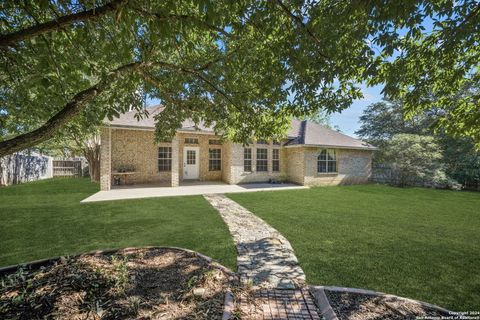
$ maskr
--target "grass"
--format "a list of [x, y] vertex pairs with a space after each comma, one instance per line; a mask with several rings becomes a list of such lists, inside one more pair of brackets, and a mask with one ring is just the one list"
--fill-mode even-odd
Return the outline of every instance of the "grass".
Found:
[[416, 188], [406, 189], [374, 185], [323, 187], [304, 190], [233, 194], [228, 196], [252, 211], [282, 233], [291, 243], [310, 284], [317, 284], [366, 288], [418, 299], [458, 311], [477, 310], [480, 305], [480, 194]]
[[216, 211], [201, 196], [117, 201], [81, 204], [80, 201], [98, 190], [98, 185], [86, 179], [54, 179], [0, 188], [0, 267], [60, 255], [70, 255], [98, 249], [108, 249], [135, 246], [173, 246], [182, 247], [198, 251], [215, 259], [234, 270], [236, 262], [234, 245], [226, 226]]

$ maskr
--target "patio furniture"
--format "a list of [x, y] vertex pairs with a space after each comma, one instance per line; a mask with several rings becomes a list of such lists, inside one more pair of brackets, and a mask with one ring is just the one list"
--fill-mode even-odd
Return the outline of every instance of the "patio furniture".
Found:
[[[131, 175], [135, 174], [137, 172], [131, 171], [133, 172], [112, 172], [113, 181], [114, 181], [118, 178], [119, 179], [123, 178], [124, 182], [123, 184], [126, 185], [128, 184], [128, 176]], [[119, 182], [122, 180], [118, 180]]]

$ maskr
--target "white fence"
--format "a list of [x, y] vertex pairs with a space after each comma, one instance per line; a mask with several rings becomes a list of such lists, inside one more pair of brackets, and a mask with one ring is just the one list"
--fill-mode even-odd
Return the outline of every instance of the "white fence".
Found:
[[53, 178], [53, 158], [48, 156], [41, 155], [33, 152], [29, 153], [26, 152], [22, 153], [17, 153], [1, 158], [0, 159], [0, 185], [8, 185], [37, 180], [49, 178]]

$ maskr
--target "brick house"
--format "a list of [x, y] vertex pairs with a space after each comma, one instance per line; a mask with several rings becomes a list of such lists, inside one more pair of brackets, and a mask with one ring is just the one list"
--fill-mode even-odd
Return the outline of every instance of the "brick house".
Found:
[[[280, 181], [290, 181], [301, 185], [350, 184], [367, 182], [371, 174], [371, 163], [374, 147], [364, 142], [308, 121], [293, 120], [287, 138], [280, 142], [255, 141], [246, 146], [228, 141], [222, 141], [211, 128], [203, 127], [195, 129], [193, 122], [185, 121], [171, 142], [154, 143], [154, 115], [162, 110], [160, 106], [149, 108], [150, 116], [139, 121], [134, 118], [135, 112], [128, 112], [113, 120], [105, 123], [101, 130], [101, 190], [109, 190], [112, 186], [114, 176], [120, 177], [128, 174], [128, 182], [135, 184], [166, 184], [172, 186], [178, 186], [180, 182], [185, 180], [214, 181], [223, 181], [230, 184], [236, 184], [268, 181], [272, 179]], [[129, 173], [119, 173], [125, 170]]]

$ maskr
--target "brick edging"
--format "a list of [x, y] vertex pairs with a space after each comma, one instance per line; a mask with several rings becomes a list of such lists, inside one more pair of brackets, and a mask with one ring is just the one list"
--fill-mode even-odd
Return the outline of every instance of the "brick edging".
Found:
[[[353, 293], [362, 294], [366, 295], [395, 298], [401, 300], [409, 302], [417, 303], [425, 307], [433, 309], [437, 311], [453, 315], [457, 313], [441, 307], [425, 302], [418, 300], [398, 296], [391, 294], [364, 289], [358, 288], [341, 287], [333, 286], [310, 286], [310, 290], [315, 292], [316, 291], [321, 291], [324, 295], [326, 290], [336, 292]], [[329, 306], [331, 308], [330, 304], [328, 300], [325, 295], [325, 300], [326, 298]]]
[[138, 249], [163, 249], [181, 251], [193, 254], [209, 263], [212, 266], [217, 269], [218, 269], [227, 274], [233, 278], [230, 280], [237, 281], [239, 277], [233, 271], [217, 262], [213, 259], [201, 253], [188, 249], [178, 247], [162, 246], [144, 246], [142, 247], [129, 247], [112, 249], [104, 250], [96, 250], [74, 255], [57, 256], [14, 265], [6, 266], [0, 268], [0, 276], [3, 275], [14, 272], [21, 268], [37, 269], [41, 267], [57, 261], [63, 257], [77, 258], [88, 255], [111, 254], [121, 250]]
[[338, 318], [335, 313], [331, 306], [327, 297], [324, 290], [324, 287], [320, 286], [309, 286], [309, 290], [311, 294], [314, 298], [316, 303], [320, 310], [321, 316], [322, 316], [327, 320], [338, 320]]
[[224, 302], [223, 311], [222, 320], [227, 320], [232, 319], [232, 318], [234, 311], [234, 298], [233, 293], [229, 290], [228, 290], [225, 295]]

